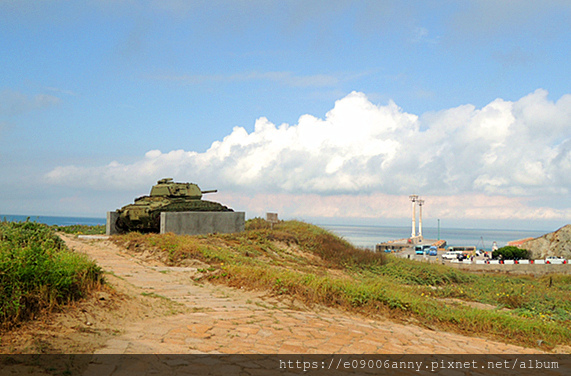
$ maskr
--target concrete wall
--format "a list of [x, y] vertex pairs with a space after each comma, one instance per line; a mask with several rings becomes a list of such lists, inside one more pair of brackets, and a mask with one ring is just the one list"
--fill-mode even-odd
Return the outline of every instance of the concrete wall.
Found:
[[245, 229], [245, 212], [161, 212], [161, 218], [160, 233], [164, 233], [171, 232], [180, 235], [196, 235], [214, 233], [228, 233], [243, 232]]
[[115, 211], [111, 211], [113, 212], [107, 212], [106, 231], [106, 235], [114, 235], [119, 233], [119, 231], [116, 227], [116, 222], [119, 216], [119, 214]]
[[522, 274], [539, 276], [553, 273], [564, 274], [571, 274], [571, 264], [563, 264], [559, 265], [555, 264], [491, 264], [473, 264], [451, 263], [447, 263], [445, 264], [456, 268], [470, 271], [489, 272], [500, 272], [512, 274]]

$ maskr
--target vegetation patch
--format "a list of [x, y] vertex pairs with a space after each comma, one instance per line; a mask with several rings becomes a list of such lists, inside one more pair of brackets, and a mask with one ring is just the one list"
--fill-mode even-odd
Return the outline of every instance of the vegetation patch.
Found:
[[359, 249], [324, 229], [298, 221], [283, 221], [272, 226], [260, 218], [247, 221], [244, 233], [200, 236], [185, 236], [129, 233], [112, 238], [133, 252], [156, 252], [169, 265], [182, 264], [185, 259], [196, 259], [210, 266], [200, 269], [200, 279], [245, 288], [269, 290], [276, 295], [300, 300], [309, 305], [320, 304], [366, 314], [378, 314], [401, 321], [410, 321], [432, 328], [438, 328], [475, 336], [485, 336], [515, 344], [546, 349], [571, 343], [571, 280], [570, 276], [554, 275], [538, 279], [506, 275], [486, 274], [472, 274], [442, 265], [423, 263]]
[[65, 225], [67, 226], [52, 225], [51, 227], [54, 231], [77, 235], [100, 235], [105, 234], [106, 230], [106, 225], [81, 225], [77, 224], [75, 225]]
[[519, 248], [515, 246], [505, 246], [494, 251], [493, 250], [492, 257], [495, 259], [518, 260], [524, 259], [528, 259], [530, 255], [528, 250]]
[[444, 265], [421, 263], [399, 258], [392, 258], [390, 263], [388, 263], [382, 267], [375, 270], [376, 274], [378, 274], [389, 277], [395, 281], [399, 281], [404, 284], [419, 285], [436, 286], [452, 284], [459, 284], [470, 283], [475, 280], [475, 276]]
[[28, 221], [19, 223], [2, 221], [0, 225], [0, 327], [7, 328], [21, 321], [33, 318], [40, 310], [53, 309], [85, 296], [89, 290], [102, 282], [102, 271], [96, 264], [83, 255], [74, 253], [67, 249], [63, 241], [55, 234], [54, 229], [46, 225]]

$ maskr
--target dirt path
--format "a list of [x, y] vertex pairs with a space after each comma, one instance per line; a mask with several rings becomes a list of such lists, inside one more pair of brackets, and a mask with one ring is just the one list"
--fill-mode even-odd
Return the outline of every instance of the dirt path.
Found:
[[[132, 257], [107, 240], [94, 240], [63, 236], [70, 249], [88, 254], [108, 273], [112, 284], [119, 291], [133, 297], [135, 303], [123, 302], [133, 305], [122, 319], [105, 317], [99, 321], [97, 314], [85, 312], [91, 332], [110, 333], [95, 351], [96, 354], [175, 353], [392, 353], [472, 353], [535, 353], [539, 351], [487, 340], [431, 330], [412, 325], [403, 325], [384, 320], [373, 320], [333, 309], [319, 308], [311, 310], [282, 302], [261, 294], [227, 287], [196, 283], [193, 279], [197, 267], [167, 267], [154, 262]], [[147, 310], [138, 308], [136, 303], [148, 306]]]

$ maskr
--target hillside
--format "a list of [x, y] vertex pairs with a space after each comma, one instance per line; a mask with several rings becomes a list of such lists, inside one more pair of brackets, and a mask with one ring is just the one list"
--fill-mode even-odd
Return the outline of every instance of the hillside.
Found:
[[551, 233], [546, 234], [542, 236], [525, 242], [521, 244], [521, 248], [529, 250], [532, 254], [532, 258], [539, 259], [545, 258], [547, 256], [555, 256], [562, 257], [566, 259], [571, 259], [571, 224], [569, 224]]
[[230, 353], [427, 353], [513, 353], [551, 351], [568, 353], [571, 340], [571, 276], [557, 275], [541, 278], [501, 275], [470, 274], [441, 265], [420, 263], [361, 250], [319, 227], [295, 221], [280, 222], [271, 228], [262, 220], [250, 220], [244, 233], [185, 236], [134, 233], [103, 239], [88, 239], [59, 233], [69, 249], [88, 255], [105, 271], [106, 288], [51, 317], [22, 324], [17, 330], [2, 334], [0, 343], [4, 352], [145, 353], [213, 352]]
[[316, 226], [296, 221], [281, 222], [271, 229], [262, 219], [248, 222], [245, 233], [202, 236], [153, 235], [129, 234], [114, 238], [117, 245], [126, 248], [130, 254], [146, 259], [158, 259], [169, 266], [186, 266], [200, 264], [195, 281], [217, 283], [248, 290], [267, 291], [273, 295], [296, 300], [310, 307], [317, 305], [332, 307], [366, 315], [379, 315], [401, 322], [413, 322], [425, 327], [472, 335], [480, 335], [513, 343], [535, 347], [538, 343], [551, 346], [571, 344], [571, 296], [567, 293], [571, 287], [571, 277], [562, 275], [539, 279], [490, 274], [472, 274], [441, 265], [416, 262], [358, 249], [342, 239]]

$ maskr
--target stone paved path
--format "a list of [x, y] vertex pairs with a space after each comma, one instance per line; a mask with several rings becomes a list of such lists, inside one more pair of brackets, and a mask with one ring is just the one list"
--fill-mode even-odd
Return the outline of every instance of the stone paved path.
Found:
[[273, 354], [318, 354], [341, 353], [350, 354], [373, 353], [438, 354], [535, 353], [539, 351], [478, 338], [431, 330], [411, 325], [396, 324], [386, 320], [374, 320], [333, 309], [318, 308], [314, 310], [296, 308], [253, 292], [206, 284], [198, 284], [190, 277], [196, 272], [195, 268], [167, 267], [144, 262], [120, 251], [115, 245], [106, 240], [93, 240], [64, 237], [69, 247], [87, 253], [105, 270], [123, 279], [145, 293], [153, 293], [180, 303], [188, 308], [186, 313], [134, 322], [122, 329], [122, 333], [108, 342], [105, 347], [97, 351], [98, 354], [135, 354], [139, 353], [172, 354], [182, 353]]

